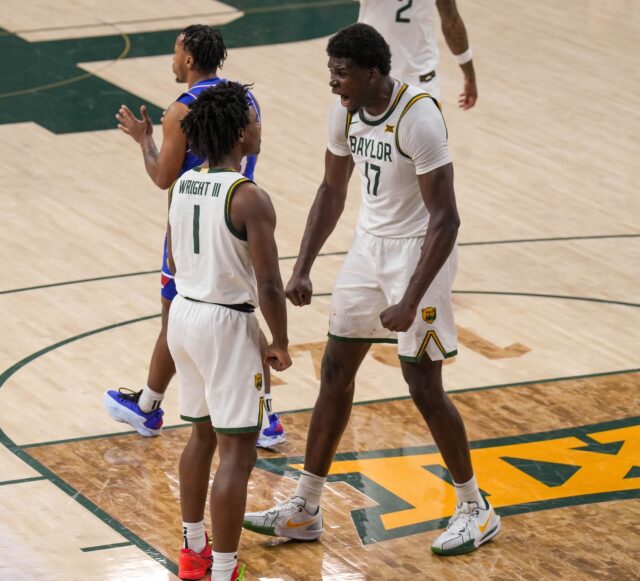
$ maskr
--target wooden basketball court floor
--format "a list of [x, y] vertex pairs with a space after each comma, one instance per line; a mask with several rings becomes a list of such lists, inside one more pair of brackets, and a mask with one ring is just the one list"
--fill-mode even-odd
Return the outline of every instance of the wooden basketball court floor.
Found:
[[[359, 377], [352, 419], [333, 466], [324, 499], [326, 532], [320, 543], [295, 544], [244, 533], [239, 552], [250, 580], [478, 579], [637, 579], [640, 575], [640, 230], [639, 3], [627, 1], [459, 1], [472, 40], [480, 90], [478, 106], [467, 113], [455, 109], [461, 76], [444, 45], [440, 70], [461, 215], [460, 264], [454, 295], [459, 331], [459, 355], [444, 368], [447, 387], [465, 418], [479, 483], [503, 516], [503, 533], [476, 553], [446, 560], [432, 555], [428, 546], [453, 507], [453, 489], [433, 442], [408, 399], [392, 348], [377, 345], [369, 354]], [[0, 89], [1, 278], [0, 423], [0, 579], [175, 579], [180, 533], [177, 461], [190, 429], [179, 421], [175, 384], [166, 399], [166, 428], [161, 437], [145, 440], [105, 416], [100, 399], [105, 388], [142, 385], [159, 325], [158, 271], [167, 197], [147, 179], [138, 147], [114, 128], [118, 104], [150, 104], [155, 121], [182, 89], [173, 82], [170, 54], [177, 31], [193, 21], [219, 24], [231, 48], [224, 75], [253, 83], [264, 112], [263, 148], [256, 177], [273, 198], [279, 216], [278, 239], [283, 277], [288, 277], [322, 170], [328, 90], [325, 50], [326, 36], [355, 19], [357, 6], [350, 0], [161, 1], [152, 3], [72, 1], [31, 4], [7, 0], [0, 7], [2, 85]], [[302, 458], [311, 408], [317, 395], [319, 362], [325, 340], [332, 283], [350, 242], [358, 206], [358, 179], [353, 179], [346, 213], [313, 269], [316, 296], [310, 308], [288, 310], [294, 366], [276, 379], [273, 391], [289, 440], [275, 453], [261, 451], [250, 485], [248, 508], [265, 508], [289, 495]]]

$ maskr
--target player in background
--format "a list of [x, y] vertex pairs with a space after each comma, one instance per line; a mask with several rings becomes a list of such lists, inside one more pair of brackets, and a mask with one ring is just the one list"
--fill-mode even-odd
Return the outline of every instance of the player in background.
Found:
[[458, 11], [455, 0], [401, 0], [397, 2], [386, 0], [361, 0], [358, 21], [371, 25], [384, 37], [391, 49], [391, 75], [400, 80], [421, 88], [440, 101], [440, 83], [437, 71], [439, 60], [439, 52], [435, 32], [435, 18], [436, 6], [440, 17], [443, 34], [448, 46], [461, 68], [463, 75], [463, 89], [459, 96], [458, 103], [461, 108], [470, 109], [475, 105], [478, 95], [472, 53], [464, 23]]
[[[175, 43], [172, 68], [177, 83], [187, 83], [187, 89], [166, 111], [163, 118], [163, 141], [159, 151], [153, 138], [153, 127], [145, 106], [141, 106], [141, 119], [137, 118], [124, 104], [116, 116], [119, 129], [133, 138], [141, 147], [146, 170], [155, 185], [165, 190], [183, 173], [199, 165], [203, 160], [191, 150], [180, 125], [190, 106], [203, 91], [226, 81], [217, 75], [227, 56], [223, 38], [219, 30], [207, 25], [192, 25], [185, 28], [178, 36]], [[104, 404], [111, 418], [131, 424], [143, 437], [159, 436], [163, 421], [162, 401], [167, 388], [175, 373], [175, 367], [167, 345], [167, 324], [169, 308], [176, 293], [173, 273], [167, 263], [167, 246], [165, 241], [161, 271], [161, 329], [151, 357], [146, 385], [137, 392], [124, 388], [109, 390], [104, 394]], [[266, 384], [265, 405], [267, 409], [266, 424], [257, 443], [262, 447], [269, 448], [285, 441], [286, 437], [279, 417], [272, 412], [269, 369], [263, 374]], [[258, 156], [249, 155], [242, 161], [242, 173], [252, 180]], [[260, 108], [254, 96], [249, 91], [249, 99], [260, 120]]]

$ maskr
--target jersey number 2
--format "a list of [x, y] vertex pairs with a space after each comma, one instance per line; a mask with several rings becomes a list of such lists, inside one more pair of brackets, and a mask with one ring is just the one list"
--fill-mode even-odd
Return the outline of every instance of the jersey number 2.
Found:
[[[405, 23], [409, 23], [411, 18], [402, 16], [402, 13], [408, 10], [412, 7], [413, 0], [408, 0], [408, 3], [397, 10], [396, 15], [396, 22]], [[401, 2], [405, 2], [407, 0], [397, 0]]]
[[366, 162], [365, 165], [365, 175], [367, 179], [367, 194], [370, 194], [374, 196], [377, 196], [379, 184], [380, 174], [381, 169], [380, 166]]

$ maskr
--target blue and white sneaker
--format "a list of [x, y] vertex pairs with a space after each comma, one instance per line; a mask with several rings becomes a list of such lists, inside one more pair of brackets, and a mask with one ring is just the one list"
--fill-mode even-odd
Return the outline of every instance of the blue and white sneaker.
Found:
[[273, 413], [268, 416], [269, 422], [269, 426], [265, 427], [260, 434], [257, 441], [256, 446], [260, 448], [270, 449], [279, 444], [286, 442], [286, 436], [281, 422], [277, 414]]
[[103, 400], [107, 413], [116, 421], [130, 424], [141, 436], [148, 437], [153, 437], [160, 434], [163, 423], [163, 419], [164, 411], [160, 408], [145, 413], [140, 408], [138, 404], [142, 391], [136, 392], [126, 388], [120, 388], [117, 390], [109, 390], [104, 393]]

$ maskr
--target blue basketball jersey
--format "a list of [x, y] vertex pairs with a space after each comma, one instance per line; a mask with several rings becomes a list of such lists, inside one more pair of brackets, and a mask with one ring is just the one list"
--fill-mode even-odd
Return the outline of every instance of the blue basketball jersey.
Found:
[[[216, 78], [202, 80], [190, 87], [188, 91], [179, 96], [177, 101], [188, 106], [195, 101], [200, 93], [205, 90], [215, 86], [221, 82], [226, 82], [226, 79]], [[204, 160], [196, 156], [187, 145], [187, 152], [180, 171], [180, 175], [193, 168], [201, 165]], [[243, 159], [241, 170], [244, 176], [251, 180], [253, 180], [257, 157], [256, 155], [250, 155]], [[249, 102], [256, 112], [258, 118], [258, 122], [261, 123], [261, 115], [259, 106], [253, 94], [249, 92], [247, 93]]]

